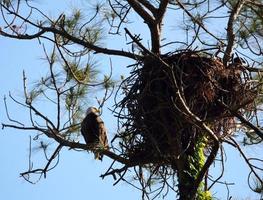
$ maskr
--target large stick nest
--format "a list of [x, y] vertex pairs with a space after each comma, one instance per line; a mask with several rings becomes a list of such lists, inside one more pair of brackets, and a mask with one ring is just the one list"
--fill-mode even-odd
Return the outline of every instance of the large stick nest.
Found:
[[[192, 124], [182, 112], [180, 104], [178, 100], [178, 89], [180, 92], [185, 102], [191, 111], [201, 119], [221, 138], [226, 136], [232, 132], [235, 125], [235, 121], [234, 117], [228, 109], [222, 105], [222, 103], [232, 110], [250, 111], [249, 108], [256, 95], [252, 85], [248, 83], [249, 78], [244, 67], [240, 62], [233, 62], [225, 66], [220, 59], [191, 51], [171, 55], [161, 56], [161, 59], [156, 58], [149, 56], [142, 62], [137, 63], [130, 76], [122, 83], [122, 87], [125, 93], [125, 97], [118, 105], [121, 109], [120, 118], [124, 119], [123, 125], [123, 131], [118, 135], [121, 139], [120, 143], [124, 156], [131, 160], [146, 163], [167, 162], [171, 162], [183, 153], [191, 154], [194, 149], [194, 144], [198, 137], [204, 133], [196, 126]], [[169, 65], [164, 65], [163, 61]]]

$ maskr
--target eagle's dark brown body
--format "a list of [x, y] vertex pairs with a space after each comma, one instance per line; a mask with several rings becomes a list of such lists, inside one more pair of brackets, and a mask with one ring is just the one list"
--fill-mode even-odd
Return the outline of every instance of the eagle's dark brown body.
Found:
[[[100, 117], [99, 117], [97, 109], [92, 107], [88, 109], [86, 117], [84, 119], [81, 124], [81, 133], [83, 136], [87, 145], [89, 145], [92, 149], [98, 148], [96, 149], [100, 148], [108, 149], [109, 147], [108, 148], [107, 132], [105, 128], [104, 123]], [[95, 159], [102, 159], [102, 155], [98, 152], [97, 153], [95, 149], [94, 155], [95, 153]]]

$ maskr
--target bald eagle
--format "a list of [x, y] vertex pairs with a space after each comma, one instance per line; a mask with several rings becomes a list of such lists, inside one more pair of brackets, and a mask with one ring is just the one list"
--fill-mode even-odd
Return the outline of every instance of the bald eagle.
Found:
[[81, 125], [81, 133], [83, 136], [87, 145], [89, 145], [94, 151], [95, 159], [103, 160], [102, 159], [103, 156], [100, 153], [95, 150], [99, 148], [105, 149], [109, 149], [107, 137], [107, 133], [105, 128], [104, 123], [100, 117], [99, 116], [99, 111], [98, 109], [94, 107], [89, 107], [86, 112], [86, 116], [82, 122]]

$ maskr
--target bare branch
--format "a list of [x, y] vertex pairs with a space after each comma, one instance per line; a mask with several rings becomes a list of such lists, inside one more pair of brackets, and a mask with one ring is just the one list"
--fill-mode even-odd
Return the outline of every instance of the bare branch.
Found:
[[157, 20], [159, 24], [162, 20], [166, 11], [169, 1], [170, 0], [162, 0], [160, 3], [158, 10], [158, 15], [156, 17], [156, 22]]

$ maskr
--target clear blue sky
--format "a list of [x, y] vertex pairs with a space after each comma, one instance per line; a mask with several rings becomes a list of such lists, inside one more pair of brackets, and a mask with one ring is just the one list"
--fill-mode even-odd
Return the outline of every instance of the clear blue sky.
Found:
[[[70, 150], [64, 149], [61, 155], [59, 164], [55, 169], [48, 173], [46, 179], [42, 179], [37, 184], [33, 185], [28, 183], [19, 177], [19, 173], [27, 170], [28, 164], [29, 137], [30, 133], [11, 129], [0, 130], [0, 158], [1, 162], [0, 173], [0, 199], [14, 200], [19, 199], [37, 200], [56, 199], [70, 200], [73, 199], [83, 200], [90, 199], [112, 199], [119, 200], [123, 199], [130, 200], [140, 199], [140, 191], [122, 182], [116, 186], [112, 186], [112, 181], [110, 177], [103, 180], [99, 177], [101, 173], [105, 172], [110, 163], [109, 159], [104, 159], [103, 163], [94, 160], [92, 155], [85, 152], [77, 152]], [[7, 39], [0, 36], [0, 65], [1, 69], [0, 80], [0, 95], [1, 100], [0, 105], [0, 122], [7, 122], [3, 100], [3, 96], [8, 94], [10, 90], [14, 96], [23, 97], [22, 78], [22, 71], [25, 70], [27, 74], [29, 82], [34, 81], [39, 77], [46, 73], [46, 64], [39, 58], [43, 56], [42, 48], [37, 41], [19, 41]], [[256, 196], [247, 188], [246, 178], [248, 172], [244, 162], [240, 161], [240, 156], [227, 147], [228, 164], [226, 170], [225, 180], [232, 182], [239, 182], [236, 186], [230, 187], [231, 194], [239, 199], [249, 197], [256, 200]], [[10, 105], [9, 109], [11, 116], [17, 119], [26, 121], [28, 114], [12, 103], [9, 98]], [[113, 59], [113, 65], [115, 61], [114, 71], [121, 73], [125, 64], [123, 60]], [[50, 13], [66, 10], [60, 4], [54, 5], [52, 1], [52, 5], [39, 4], [51, 9]], [[105, 113], [104, 119], [107, 126], [107, 123], [112, 134], [115, 129], [111, 125], [110, 113]], [[223, 197], [226, 192], [225, 188], [218, 186], [216, 196]], [[36, 151], [32, 154], [36, 162], [41, 155], [41, 151]], [[118, 42], [114, 40], [115, 46], [122, 46]], [[72, 5], [69, 2], [66, 6]], [[139, 27], [133, 27], [134, 30]], [[143, 25], [140, 28], [142, 31]]]

